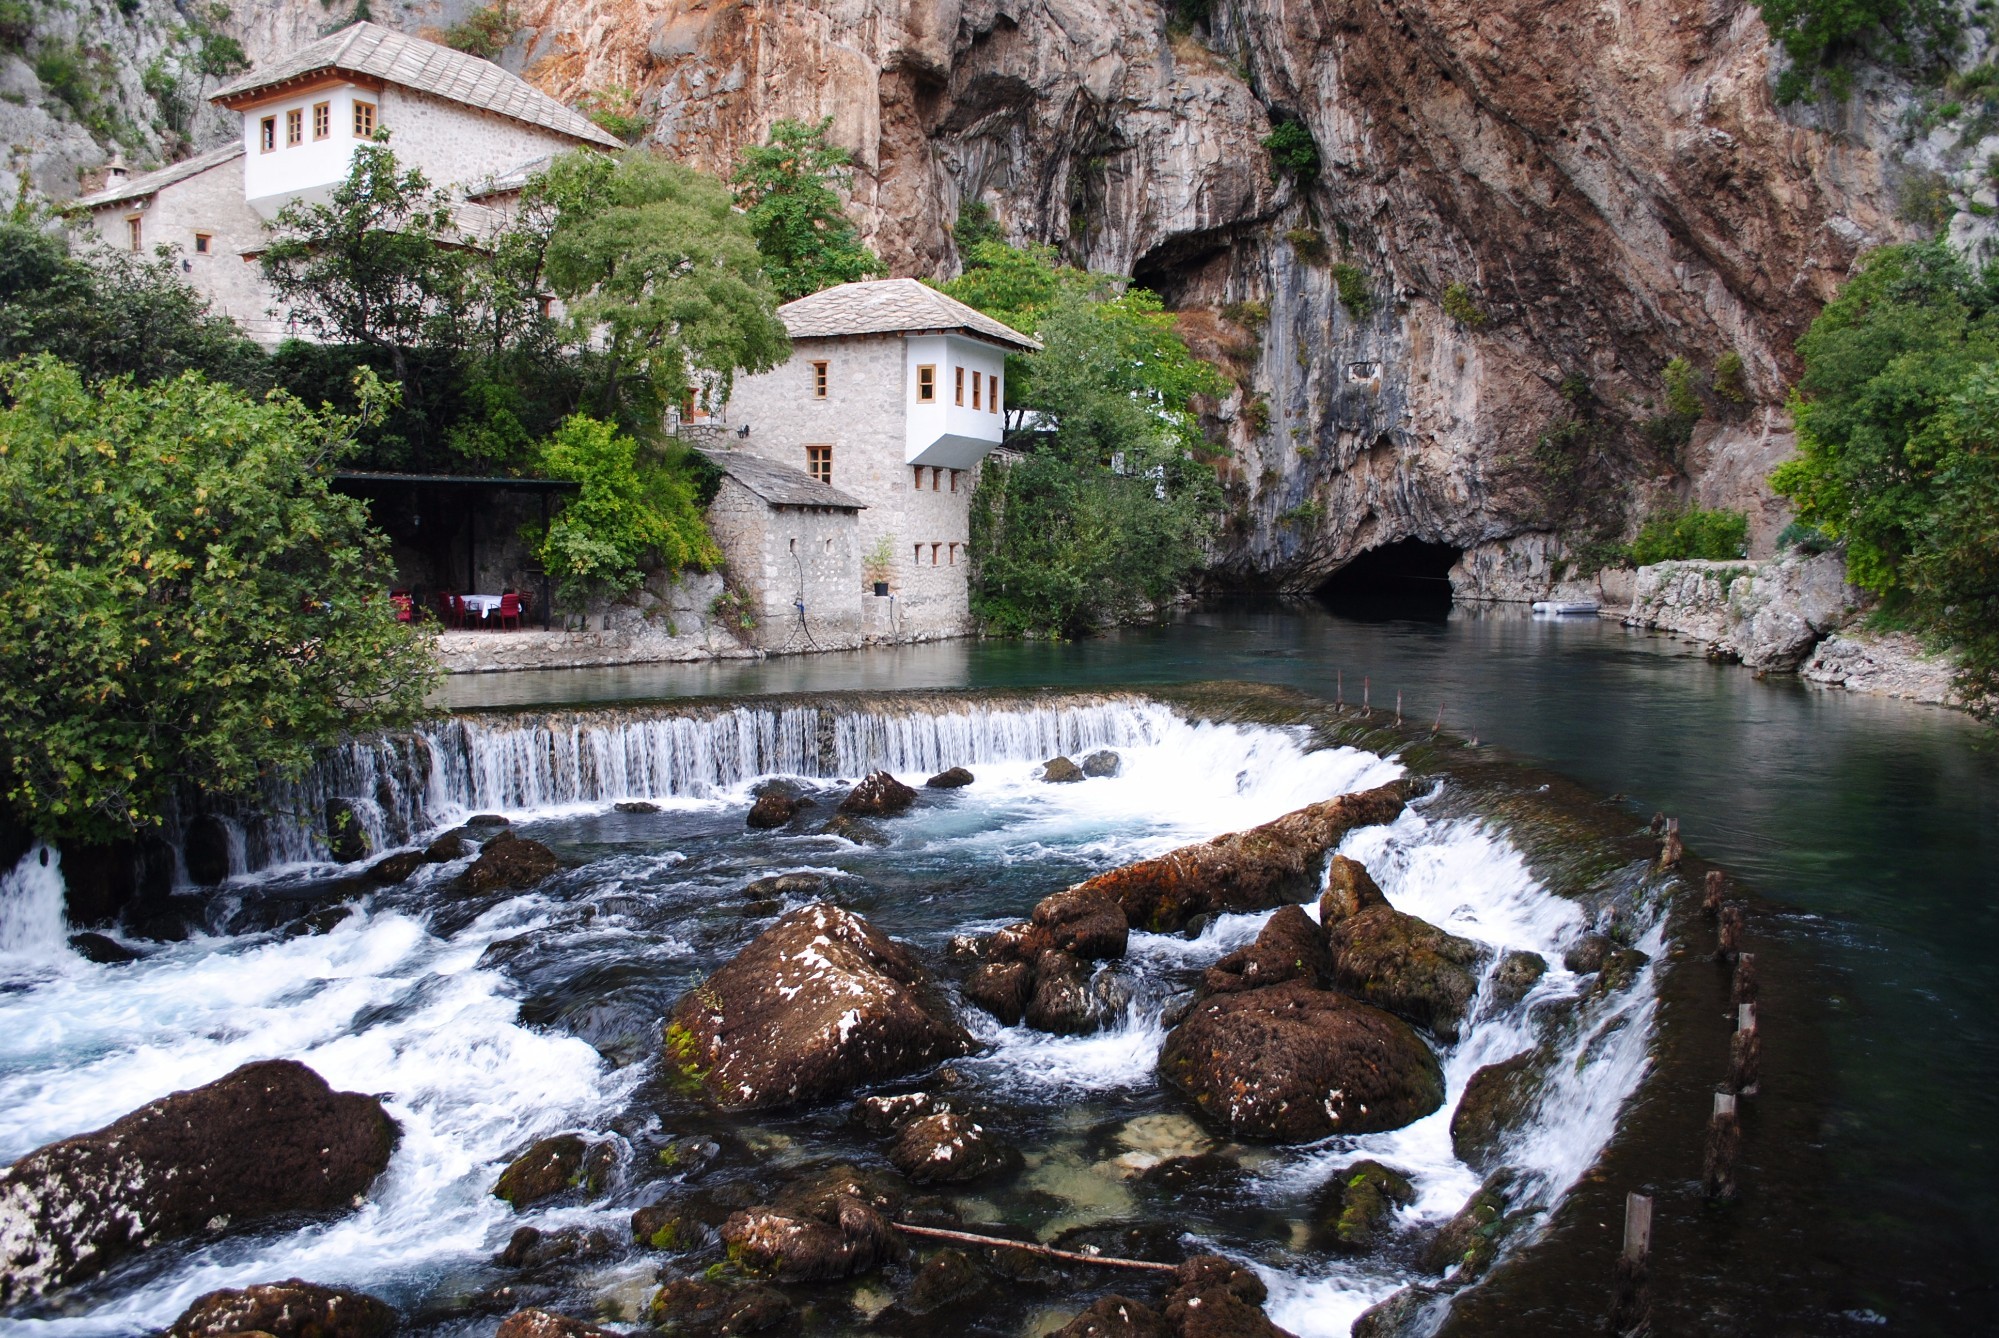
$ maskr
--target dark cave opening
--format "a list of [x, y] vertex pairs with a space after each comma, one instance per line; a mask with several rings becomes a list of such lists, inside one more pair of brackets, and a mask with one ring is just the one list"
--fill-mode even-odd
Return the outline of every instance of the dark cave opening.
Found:
[[1317, 590], [1317, 596], [1332, 612], [1365, 619], [1442, 619], [1448, 615], [1453, 599], [1447, 573], [1462, 555], [1458, 547], [1408, 538], [1362, 552], [1335, 573]]

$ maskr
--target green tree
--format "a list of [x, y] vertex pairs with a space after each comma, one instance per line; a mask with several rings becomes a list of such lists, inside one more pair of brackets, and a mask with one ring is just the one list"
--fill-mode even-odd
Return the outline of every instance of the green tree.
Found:
[[1946, 407], [1938, 436], [1945, 442], [1934, 472], [1935, 506], [1919, 527], [1906, 572], [1913, 601], [1932, 629], [1955, 644], [1961, 654], [1960, 690], [1981, 714], [1999, 713], [1999, 367], [1989, 364], [1972, 371], [1964, 388]]
[[609, 423], [579, 415], [569, 418], [540, 449], [538, 463], [545, 476], [580, 482], [580, 493], [563, 508], [537, 543], [537, 555], [545, 570], [560, 581], [564, 600], [579, 601], [594, 594], [621, 592], [638, 585], [646, 565], [709, 570], [720, 563], [721, 554], [707, 530], [701, 509], [699, 467], [688, 452], [650, 452]]
[[49, 839], [84, 842], [115, 841], [160, 822], [179, 794], [251, 797], [266, 777], [299, 773], [318, 749], [347, 731], [389, 726], [418, 712], [435, 670], [423, 634], [393, 620], [387, 542], [369, 526], [363, 505], [328, 490], [328, 468], [352, 447], [354, 423], [279, 394], [260, 401], [191, 373], [146, 385], [118, 377], [91, 388], [77, 371], [43, 355], [0, 370], [0, 603], [0, 784], [14, 819]]
[[614, 160], [585, 151], [559, 157], [528, 189], [527, 206], [548, 222], [540, 272], [568, 308], [572, 341], [584, 360], [584, 384], [579, 407], [642, 436], [654, 435], [664, 410], [694, 388], [726, 401], [736, 371], [767, 371], [789, 354], [789, 343], [749, 229], [722, 183], [659, 155], [633, 150]]
[[881, 272], [881, 261], [860, 243], [857, 230], [844, 213], [839, 191], [850, 179], [851, 153], [825, 140], [833, 121], [828, 117], [813, 125], [785, 119], [773, 125], [767, 144], [746, 149], [734, 178], [737, 203], [743, 208], [767, 272], [781, 300], [787, 301], [842, 283], [860, 280]]
[[250, 389], [264, 389], [270, 377], [266, 356], [230, 320], [210, 314], [204, 300], [177, 277], [169, 251], [150, 258], [104, 247], [87, 258], [72, 255], [64, 239], [22, 223], [0, 223], [0, 361], [44, 351], [76, 367], [88, 382], [126, 375], [146, 382], [192, 370]]

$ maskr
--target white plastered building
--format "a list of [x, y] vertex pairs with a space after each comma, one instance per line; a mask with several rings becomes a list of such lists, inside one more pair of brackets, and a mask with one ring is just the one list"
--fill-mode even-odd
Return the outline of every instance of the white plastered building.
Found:
[[[1034, 340], [914, 279], [847, 283], [785, 304], [777, 310], [792, 339], [790, 360], [769, 372], [737, 379], [721, 420], [729, 450], [708, 453], [734, 479], [731, 457], [750, 455], [854, 501], [853, 509], [806, 514], [773, 504], [751, 524], [752, 501], [732, 492], [729, 515], [709, 514], [734, 580], [769, 610], [763, 641], [776, 650], [814, 627], [815, 607], [792, 589], [817, 591], [827, 635], [812, 634], [821, 644], [956, 636], [969, 632], [969, 500], [983, 460], [1005, 439], [1005, 356], [1040, 348]], [[768, 588], [761, 572], [777, 570], [769, 556], [779, 548], [799, 556], [782, 590]]]
[[386, 129], [400, 165], [415, 168], [454, 197], [461, 226], [477, 232], [509, 207], [529, 166], [584, 144], [614, 151], [624, 145], [590, 120], [489, 61], [362, 21], [223, 85], [210, 100], [241, 115], [240, 139], [180, 163], [133, 177], [116, 166], [103, 189], [78, 201], [105, 244], [150, 254], [161, 245], [177, 248], [186, 279], [221, 313], [267, 344], [295, 333], [264, 282], [258, 265], [268, 222], [291, 200], [324, 201], [349, 174], [356, 149]]

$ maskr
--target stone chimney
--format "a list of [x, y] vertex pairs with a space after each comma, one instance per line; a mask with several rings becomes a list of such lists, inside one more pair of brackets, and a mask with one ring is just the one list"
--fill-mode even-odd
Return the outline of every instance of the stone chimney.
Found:
[[129, 170], [121, 151], [115, 151], [107, 165], [104, 186], [107, 190], [125, 184], [129, 177]]

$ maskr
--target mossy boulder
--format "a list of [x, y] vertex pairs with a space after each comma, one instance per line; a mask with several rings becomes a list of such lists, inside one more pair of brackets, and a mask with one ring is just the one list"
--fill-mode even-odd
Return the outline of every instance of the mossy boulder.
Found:
[[791, 1318], [795, 1310], [791, 1300], [770, 1286], [737, 1284], [701, 1277], [684, 1277], [666, 1281], [655, 1294], [649, 1306], [649, 1318], [659, 1331], [672, 1334], [731, 1335], [759, 1333], [779, 1327]]
[[1040, 770], [1039, 779], [1045, 783], [1058, 784], [1079, 783], [1085, 779], [1083, 771], [1076, 763], [1066, 756], [1059, 756], [1046, 761]]
[[748, 1275], [788, 1282], [819, 1281], [855, 1276], [871, 1271], [898, 1254], [901, 1246], [888, 1222], [900, 1199], [875, 1179], [846, 1166], [833, 1167], [791, 1187], [771, 1205], [755, 1207], [730, 1215], [720, 1232], [729, 1260]]
[[1527, 995], [1546, 973], [1549, 965], [1540, 954], [1523, 950], [1514, 950], [1503, 955], [1495, 969], [1493, 980], [1493, 995], [1498, 1002], [1507, 1006], [1517, 1003]]
[[508, 1316], [498, 1328], [495, 1338], [622, 1338], [616, 1331], [544, 1309], [530, 1307]]
[[528, 889], [557, 872], [560, 864], [553, 851], [542, 843], [519, 837], [509, 830], [502, 830], [481, 846], [478, 856], [457, 879], [457, 890], [463, 896], [484, 896]]
[[356, 800], [336, 796], [325, 801], [323, 812], [329, 857], [337, 863], [348, 864], [365, 859], [373, 852], [373, 845]]
[[1419, 1266], [1428, 1273], [1445, 1274], [1456, 1270], [1460, 1282], [1480, 1277], [1494, 1260], [1507, 1229], [1506, 1212], [1514, 1173], [1504, 1169], [1493, 1173], [1425, 1247]]
[[1051, 895], [1038, 902], [1031, 914], [1029, 924], [1045, 932], [1045, 946], [1088, 959], [1112, 959], [1124, 957], [1128, 944], [1129, 924], [1121, 904], [1104, 890], [1077, 886]]
[[1325, 985], [1332, 963], [1324, 932], [1300, 906], [1283, 906], [1272, 915], [1254, 942], [1223, 957], [1203, 974], [1202, 987], [1209, 994], [1235, 993], [1296, 979], [1317, 986]]
[[1592, 985], [1592, 993], [1600, 995], [1630, 988], [1650, 960], [1648, 955], [1636, 949], [1621, 948], [1612, 950], [1605, 955]]
[[1415, 1203], [1416, 1193], [1407, 1178], [1376, 1161], [1366, 1160], [1354, 1163], [1333, 1176], [1318, 1213], [1333, 1248], [1346, 1253], [1364, 1253], [1375, 1249], [1389, 1235], [1395, 1209]]
[[634, 1211], [629, 1222], [634, 1242], [642, 1247], [655, 1250], [672, 1251], [686, 1248], [698, 1240], [700, 1233], [700, 1223], [689, 1213], [684, 1205], [673, 1201], [661, 1201], [641, 1207]]
[[1363, 864], [1348, 857], [1336, 855], [1329, 861], [1326, 885], [1319, 902], [1321, 927], [1329, 931], [1337, 924], [1368, 909], [1390, 904]]
[[399, 1317], [393, 1308], [374, 1296], [347, 1289], [324, 1286], [296, 1279], [241, 1288], [216, 1290], [197, 1298], [166, 1331], [166, 1338], [223, 1338], [227, 1335], [263, 1334], [273, 1338], [384, 1338], [398, 1327]]
[[1563, 960], [1565, 968], [1576, 974], [1593, 974], [1601, 968], [1606, 957], [1617, 946], [1606, 934], [1591, 932], [1581, 936], [1565, 950]]
[[902, 1129], [889, 1153], [890, 1162], [914, 1184], [961, 1184], [1017, 1169], [1021, 1160], [1017, 1152], [971, 1116], [943, 1110], [912, 1121]]
[[1212, 997], [1200, 1004], [1168, 1037], [1159, 1060], [1162, 1080], [1191, 1098], [1200, 1113], [1235, 1136], [1283, 1142], [1309, 1141], [1335, 1133], [1355, 1134], [1397, 1129], [1438, 1109], [1444, 1097], [1443, 1077], [1436, 1056], [1408, 1024], [1363, 1002], [1297, 980], [1262, 989]]
[[1476, 943], [1445, 932], [1414, 916], [1384, 904], [1370, 906], [1331, 925], [1327, 935], [1332, 957], [1331, 979], [1335, 987], [1425, 1029], [1445, 1041], [1456, 1041], [1470, 1004], [1477, 994], [1480, 968], [1488, 951]]
[[785, 915], [727, 964], [676, 1002], [663, 1033], [669, 1071], [702, 1088], [717, 1105], [730, 1110], [758, 1109], [835, 1098], [863, 1084], [895, 1078], [972, 1050], [973, 1044], [912, 954], [859, 916], [823, 901]]
[[602, 1190], [609, 1171], [608, 1147], [598, 1148], [574, 1133], [557, 1135], [537, 1141], [505, 1168], [491, 1192], [518, 1211], [577, 1189], [593, 1195]]
[[368, 867], [366, 874], [374, 882], [381, 885], [391, 885], [403, 883], [427, 862], [423, 851], [400, 851], [384, 857]]
[[1167, 1332], [1183, 1338], [1295, 1338], [1269, 1320], [1262, 1309], [1268, 1290], [1255, 1273], [1220, 1256], [1207, 1255], [1182, 1262], [1175, 1275], [1175, 1284], [1162, 1309]]
[[1116, 1293], [1098, 1298], [1057, 1332], [1051, 1338], [1174, 1338], [1174, 1334], [1158, 1311], [1140, 1301]]
[[1500, 1062], [1484, 1066], [1473, 1073], [1454, 1113], [1450, 1125], [1454, 1151], [1463, 1162], [1484, 1174], [1498, 1166], [1504, 1142], [1532, 1116], [1535, 1102], [1545, 1083], [1549, 1056], [1542, 1051], [1526, 1051]]
[[780, 791], [769, 790], [756, 798], [746, 818], [746, 826], [754, 830], [770, 830], [784, 827], [791, 822], [802, 809], [812, 804], [811, 799]]
[[948, 1247], [930, 1256], [918, 1268], [905, 1296], [904, 1307], [912, 1313], [922, 1315], [971, 1300], [987, 1290], [991, 1281], [990, 1276], [978, 1262], [961, 1250]]
[[577, 1226], [547, 1232], [532, 1226], [523, 1226], [516, 1229], [498, 1260], [502, 1266], [532, 1273], [554, 1268], [608, 1258], [618, 1252], [618, 1242], [605, 1230]]
[[1021, 1023], [1034, 993], [1034, 967], [1026, 961], [985, 962], [972, 970], [961, 987], [965, 998], [1009, 1026]]
[[1124, 908], [1128, 925], [1160, 932], [1179, 931], [1198, 915], [1270, 909], [1308, 899], [1317, 889], [1321, 861], [1353, 828], [1392, 821], [1403, 809], [1403, 787], [1397, 783], [1307, 806], [1261, 826], [1181, 848], [1092, 878], [1077, 887], [1108, 892]]

